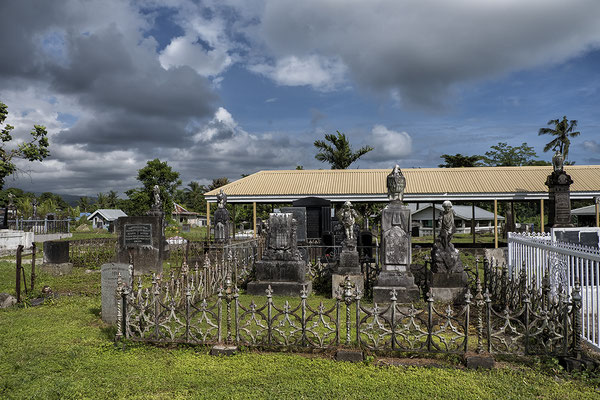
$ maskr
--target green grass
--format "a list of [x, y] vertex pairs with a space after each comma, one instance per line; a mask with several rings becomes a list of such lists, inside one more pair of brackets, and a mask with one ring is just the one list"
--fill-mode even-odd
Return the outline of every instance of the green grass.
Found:
[[0, 312], [0, 398], [16, 398], [188, 398], [367, 398], [376, 399], [399, 398], [429, 399], [436, 398], [469, 399], [530, 398], [585, 399], [598, 398], [599, 394], [591, 382], [562, 376], [556, 378], [526, 367], [509, 366], [490, 371], [471, 371], [455, 368], [380, 367], [374, 365], [338, 363], [326, 357], [306, 357], [295, 354], [246, 352], [229, 358], [208, 356], [206, 348], [164, 348], [140, 345], [116, 345], [112, 343], [113, 329], [101, 323], [99, 316], [100, 299], [96, 296], [59, 297], [53, 304], [35, 308], [15, 308]]
[[[82, 268], [76, 268], [71, 276], [55, 277], [40, 272], [36, 292], [44, 285], [50, 285], [60, 296], [39, 307], [15, 307], [0, 311], [0, 399], [137, 398], [167, 399], [180, 398], [260, 399], [264, 398], [369, 399], [411, 398], [416, 399], [528, 399], [535, 398], [558, 399], [592, 399], [600, 397], [597, 378], [573, 377], [558, 371], [556, 376], [546, 370], [508, 363], [492, 371], [471, 371], [462, 369], [458, 364], [447, 363], [448, 368], [391, 367], [376, 366], [373, 362], [354, 364], [334, 362], [329, 354], [305, 356], [297, 354], [244, 352], [229, 358], [209, 356], [207, 347], [158, 347], [147, 345], [113, 343], [115, 329], [101, 322], [100, 273], [86, 274]], [[14, 293], [14, 262], [2, 261], [0, 265], [0, 292]], [[239, 299], [246, 305], [253, 297], [244, 295]], [[309, 302], [316, 305], [321, 298], [310, 296]], [[277, 298], [278, 305], [285, 300]]]

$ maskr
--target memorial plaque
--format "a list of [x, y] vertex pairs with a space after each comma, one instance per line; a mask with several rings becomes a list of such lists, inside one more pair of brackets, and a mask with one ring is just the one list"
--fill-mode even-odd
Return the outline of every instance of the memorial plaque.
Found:
[[146, 246], [152, 246], [152, 224], [124, 224], [124, 245], [127, 249], [129, 247]]

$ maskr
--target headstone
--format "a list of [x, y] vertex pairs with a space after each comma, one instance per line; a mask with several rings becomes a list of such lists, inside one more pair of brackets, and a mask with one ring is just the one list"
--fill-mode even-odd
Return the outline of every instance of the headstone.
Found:
[[274, 295], [299, 296], [304, 285], [309, 293], [312, 287], [310, 280], [306, 279], [307, 266], [306, 261], [302, 259], [297, 247], [296, 226], [296, 221], [291, 213], [271, 213], [269, 218], [266, 249], [263, 254], [263, 258], [255, 264], [255, 271], [256, 281], [248, 283], [247, 290], [250, 295], [264, 295], [266, 290], [270, 285]]
[[557, 151], [553, 157], [553, 172], [548, 176], [545, 184], [549, 189], [549, 203], [548, 226], [556, 228], [567, 227], [573, 227], [571, 220], [570, 186], [573, 182], [572, 178], [564, 171], [563, 167], [564, 159], [560, 151]]
[[382, 228], [381, 251], [380, 255], [382, 268], [373, 291], [373, 301], [377, 303], [389, 303], [391, 297], [390, 293], [393, 288], [396, 292], [397, 302], [405, 303], [419, 299], [419, 290], [414, 282], [414, 278], [409, 268], [412, 259], [411, 248], [411, 210], [402, 202], [406, 180], [397, 164], [387, 178], [388, 198], [390, 202], [382, 211], [381, 224]]
[[188, 233], [191, 231], [191, 225], [189, 224], [182, 224], [181, 227], [181, 232]]
[[281, 210], [282, 213], [292, 213], [294, 218], [297, 222], [297, 242], [305, 242], [307, 238], [306, 219], [306, 207], [282, 207]]
[[52, 275], [65, 275], [71, 273], [73, 266], [73, 264], [69, 262], [69, 241], [47, 241], [43, 243], [43, 262], [40, 269]]
[[223, 243], [229, 241], [230, 235], [230, 219], [229, 212], [226, 207], [227, 201], [227, 196], [222, 189], [217, 196], [217, 200], [218, 206], [213, 217], [214, 231], [214, 239], [216, 242]]
[[450, 201], [444, 201], [442, 205], [444, 210], [442, 214], [439, 218], [439, 233], [436, 239], [431, 252], [432, 264], [429, 280], [429, 285], [434, 301], [462, 303], [467, 289], [467, 283], [468, 279], [458, 253], [451, 241], [456, 230], [454, 222], [454, 212]]
[[132, 277], [131, 274], [130, 264], [124, 263], [106, 263], [101, 266], [101, 298], [102, 310], [101, 315], [104, 322], [111, 324], [115, 324], [117, 321], [117, 284], [119, 273], [123, 282], [131, 286]]
[[116, 225], [118, 240], [116, 262], [126, 264], [133, 263], [135, 275], [151, 273], [161, 273], [163, 269], [162, 263], [164, 255], [166, 241], [163, 235], [163, 222], [160, 216], [145, 215], [147, 216], [128, 216], [118, 218]]
[[307, 239], [321, 239], [323, 233], [328, 232], [332, 230], [331, 221], [331, 202], [328, 200], [316, 197], [309, 197], [305, 198], [299, 199], [292, 203], [292, 207], [302, 207], [306, 209], [306, 235]]
[[551, 228], [552, 241], [556, 241], [577, 244], [598, 249], [600, 248], [600, 228], [594, 227], [574, 227], [570, 228], [565, 227], [565, 228]]

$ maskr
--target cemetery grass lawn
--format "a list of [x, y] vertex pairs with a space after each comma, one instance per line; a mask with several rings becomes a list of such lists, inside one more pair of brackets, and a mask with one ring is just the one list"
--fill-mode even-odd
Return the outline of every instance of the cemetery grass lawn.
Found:
[[593, 399], [600, 395], [592, 380], [561, 375], [554, 377], [544, 372], [526, 367], [512, 365], [489, 371], [471, 371], [455, 368], [383, 367], [365, 363], [355, 364], [336, 362], [326, 357], [278, 353], [257, 353], [248, 351], [229, 358], [208, 356], [206, 348], [178, 347], [167, 348], [133, 344], [122, 345], [113, 343], [114, 329], [103, 324], [99, 317], [100, 298], [96, 296], [63, 296], [44, 306], [0, 310], [0, 399], [36, 398], [40, 399], [97, 398], [153, 398], [157, 399], [194, 398], [258, 399], [267, 398], [305, 398], [316, 399], [347, 398], [392, 399], [401, 398], [424, 399], [444, 398], [455, 399], [526, 399], [537, 398], [560, 399]]

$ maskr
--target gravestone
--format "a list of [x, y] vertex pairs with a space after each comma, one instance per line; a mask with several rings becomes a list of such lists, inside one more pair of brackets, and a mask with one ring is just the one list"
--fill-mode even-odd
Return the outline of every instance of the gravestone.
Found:
[[549, 201], [548, 226], [556, 228], [567, 227], [573, 227], [571, 220], [570, 186], [573, 182], [572, 178], [565, 172], [563, 167], [564, 159], [560, 151], [557, 151], [552, 158], [553, 168], [553, 172], [548, 176], [545, 184], [549, 189]]
[[297, 222], [297, 241], [300, 243], [305, 242], [307, 238], [306, 219], [306, 208], [302, 207], [281, 207], [281, 213], [292, 213], [294, 218]]
[[69, 274], [72, 270], [73, 264], [69, 262], [69, 241], [47, 241], [43, 243], [43, 262], [40, 268], [44, 271], [53, 275], [62, 275]]
[[269, 218], [266, 247], [262, 259], [255, 264], [255, 271], [256, 281], [248, 283], [247, 292], [253, 295], [264, 295], [266, 290], [270, 285], [274, 295], [291, 296], [299, 296], [304, 285], [311, 291], [312, 283], [306, 279], [307, 265], [298, 251], [296, 233], [296, 221], [291, 213], [271, 213]]
[[594, 227], [574, 227], [570, 228], [564, 227], [566, 228], [552, 228], [551, 231], [552, 240], [555, 241], [577, 244], [598, 249], [600, 248], [600, 228]]
[[182, 224], [181, 227], [181, 232], [188, 233], [191, 231], [191, 225], [189, 224]]
[[402, 202], [406, 180], [397, 164], [387, 178], [388, 198], [390, 202], [382, 211], [381, 224], [382, 228], [381, 251], [380, 255], [382, 269], [378, 276], [377, 281], [373, 289], [373, 301], [377, 303], [389, 303], [391, 298], [390, 292], [393, 288], [396, 292], [397, 302], [406, 303], [417, 300], [419, 296], [419, 290], [414, 281], [414, 277], [409, 268], [412, 259], [411, 248], [411, 210]]
[[308, 197], [306, 198], [298, 199], [292, 203], [292, 207], [302, 207], [306, 209], [306, 235], [307, 239], [320, 239], [324, 233], [332, 230], [331, 221], [331, 202], [328, 200], [316, 197]]
[[106, 263], [101, 266], [101, 298], [102, 310], [101, 315], [104, 322], [111, 324], [115, 324], [117, 321], [117, 284], [119, 273], [121, 276], [122, 281], [130, 287], [132, 280], [130, 264], [124, 263]]
[[161, 273], [163, 269], [162, 263], [164, 256], [166, 242], [163, 235], [163, 223], [162, 218], [158, 216], [147, 215], [145, 216], [134, 216], [118, 217], [116, 224], [116, 229], [118, 237], [118, 242], [116, 258], [117, 263], [130, 264], [130, 256], [134, 267], [134, 274], [137, 275], [151, 273]]

